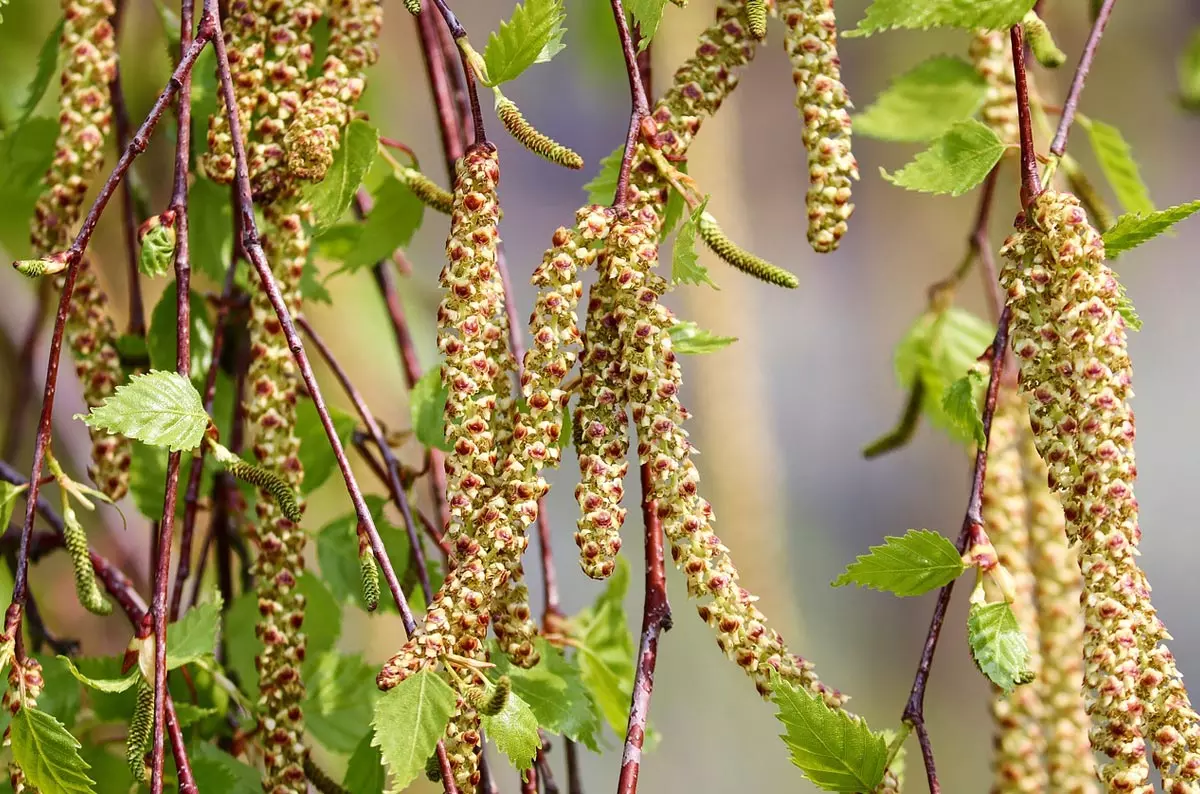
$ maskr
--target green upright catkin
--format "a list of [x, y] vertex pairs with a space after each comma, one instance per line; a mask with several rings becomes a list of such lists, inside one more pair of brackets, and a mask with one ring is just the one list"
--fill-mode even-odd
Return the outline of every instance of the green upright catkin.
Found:
[[64, 546], [72, 562], [76, 591], [80, 604], [91, 613], [102, 616], [112, 614], [112, 603], [105, 598], [97, 582], [88, 547], [87, 537], [73, 510], [68, 499], [64, 497], [62, 507]]
[[[103, 164], [105, 142], [111, 127], [112, 111], [108, 86], [117, 72], [116, 37], [109, 20], [115, 11], [111, 0], [61, 0], [64, 22], [59, 48], [62, 63], [59, 114], [60, 129], [54, 146], [55, 156], [43, 180], [46, 188], [36, 202], [30, 240], [36, 257], [46, 257], [68, 248], [92, 180]], [[109, 310], [108, 300], [87, 257], [81, 258], [64, 334], [89, 408], [104, 403], [123, 379], [116, 343], [117, 332]], [[131, 442], [123, 436], [92, 429], [92, 462], [87, 471], [100, 490], [116, 501], [128, 491]], [[63, 275], [55, 282], [60, 290], [66, 281]]]
[[507, 132], [527, 149], [553, 163], [571, 169], [582, 169], [584, 165], [582, 157], [568, 147], [543, 134], [525, 119], [517, 105], [505, 97], [496, 102], [496, 114]]
[[[41, 664], [31, 656], [23, 659], [13, 658], [8, 677], [8, 686], [3, 696], [2, 706], [12, 717], [22, 708], [35, 708], [44, 686]], [[15, 760], [10, 759], [8, 763], [10, 782], [14, 794], [37, 794], [37, 789], [25, 782], [25, 774]], [[7, 748], [12, 745], [11, 734], [12, 729], [11, 724], [5, 728], [3, 736], [3, 746]]]
[[430, 178], [417, 169], [410, 167], [401, 167], [395, 171], [396, 175], [414, 194], [423, 204], [444, 214], [452, 214], [454, 198], [451, 192], [443, 188]]
[[763, 40], [766, 36], [767, 30], [767, 9], [765, 0], [746, 0], [746, 13], [749, 31], [753, 37], [759, 40]]
[[219, 461], [232, 476], [239, 480], [255, 485], [271, 497], [282, 514], [288, 521], [299, 523], [303, 515], [291, 486], [280, 476], [261, 467], [255, 466], [234, 455], [228, 460]]
[[154, 689], [143, 677], [136, 685], [136, 703], [126, 740], [126, 761], [134, 780], [140, 784], [145, 781], [146, 773], [145, 757], [151, 743], [151, 736], [154, 714]]
[[791, 289], [797, 288], [799, 284], [798, 278], [793, 274], [743, 249], [731, 240], [723, 231], [714, 217], [704, 211], [699, 218], [698, 231], [701, 238], [712, 251], [725, 262], [745, 273], [768, 283]]
[[496, 716], [503, 710], [507, 703], [511, 690], [511, 679], [507, 676], [501, 676], [492, 688], [490, 692], [485, 689], [474, 687], [467, 690], [466, 699], [480, 714], [487, 716]]
[[378, 566], [372, 550], [366, 542], [366, 538], [363, 534], [360, 539], [359, 561], [362, 587], [365, 604], [368, 612], [373, 612], [377, 609], [381, 593], [380, 586], [380, 575]]

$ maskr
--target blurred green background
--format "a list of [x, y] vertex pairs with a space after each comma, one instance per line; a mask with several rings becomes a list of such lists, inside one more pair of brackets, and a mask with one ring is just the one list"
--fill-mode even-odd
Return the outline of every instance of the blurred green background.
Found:
[[[780, 28], [775, 24], [733, 98], [702, 131], [689, 157], [690, 173], [712, 197], [710, 207], [736, 240], [799, 275], [802, 287], [791, 293], [748, 280], [702, 252], [720, 291], [684, 286], [669, 297], [679, 316], [741, 341], [718, 354], [685, 360], [686, 394], [707, 495], [719, 518], [718, 529], [765, 613], [828, 682], [853, 696], [852, 707], [879, 729], [897, 725], [932, 607], [931, 597], [903, 600], [828, 585], [852, 557], [884, 537], [916, 526], [956, 533], [969, 487], [965, 452], [937, 431], [923, 426], [910, 446], [878, 461], [863, 461], [858, 450], [894, 423], [904, 397], [892, 374], [891, 349], [925, 305], [925, 288], [958, 263], [977, 202], [906, 193], [878, 177], [909, 160], [915, 147], [855, 141], [861, 170], [850, 233], [834, 256], [815, 256], [804, 239], [806, 167]], [[1192, 619], [1200, 548], [1195, 536], [1200, 503], [1192, 500], [1200, 471], [1200, 425], [1194, 417], [1200, 370], [1196, 363], [1195, 296], [1200, 293], [1200, 221], [1195, 220], [1117, 263], [1146, 327], [1130, 339], [1136, 376], [1144, 563], [1185, 677], [1200, 681], [1200, 623]], [[589, 163], [582, 175], [549, 165], [519, 147], [491, 123], [501, 152], [504, 238], [523, 317], [532, 304], [527, 279], [556, 226], [569, 221], [599, 160], [622, 141], [628, 118], [627, 87], [607, 1], [568, 0], [567, 49], [550, 64], [536, 66], [506, 91], [542, 130], [577, 149]], [[775, 736], [780, 730], [739, 669], [725, 661], [671, 574], [675, 627], [661, 642], [652, 718], [664, 737], [641, 770], [643, 791], [809, 790]], [[1176, 59], [1200, 17], [1200, 6], [1190, 0], [1117, 4], [1082, 102], [1081, 111], [1122, 128], [1160, 208], [1200, 197], [1200, 117], [1186, 117], [1174, 104]], [[965, 592], [958, 593], [941, 646], [926, 707], [945, 791], [986, 792], [990, 733], [987, 686], [970, 662], [964, 642]], [[306, 312], [329, 341], [380, 418], [393, 428], [407, 427], [408, 406], [398, 359], [373, 281], [362, 273], [329, 281], [335, 305], [311, 305]], [[383, 51], [363, 104], [382, 133], [411, 145], [430, 174], [444, 182], [438, 139], [413, 24], [398, 0], [386, 0]], [[861, 109], [898, 73], [933, 54], [966, 54], [967, 36], [960, 32], [902, 32], [842, 42], [843, 79]], [[58, 16], [56, 3], [12, 0], [0, 25], [0, 118], [14, 119], [43, 41]], [[157, 17], [151, 0], [131, 0], [120, 52], [131, 116], [140, 121], [166, 77], [168, 66]], [[51, 626], [84, 639], [88, 653], [117, 652], [129, 637], [122, 619], [87, 616], [68, 596], [65, 559], [40, 565], [33, 582]], [[445, 219], [430, 212], [407, 253], [415, 271], [401, 283], [424, 364], [430, 362]], [[574, 559], [573, 461], [568, 457], [550, 496], [554, 545], [567, 612], [589, 604], [600, 588], [580, 573]], [[0, 273], [0, 415], [8, 416], [15, 351], [35, 303], [30, 283], [5, 267]], [[711, 2], [693, 0], [686, 12], [669, 7], [653, 52], [656, 95], [711, 19]], [[56, 450], [80, 472], [88, 455], [79, 389], [66, 368], [56, 407]], [[123, 256], [115, 206], [102, 223], [92, 248], [121, 327], [127, 317]], [[402, 642], [395, 618], [348, 619], [342, 645], [381, 660]], [[126, 531], [110, 516], [92, 537], [137, 567], [144, 593], [147, 525], [135, 517]], [[1047, 20], [1073, 65], [1087, 32], [1087, 2], [1048, 2]], [[135, 167], [160, 207], [170, 191], [169, 124]], [[453, 4], [478, 47], [512, 8], [507, 0], [458, 0]], [[316, 529], [350, 508], [335, 477], [311, 498], [305, 523]], [[1016, 170], [1009, 162], [999, 183], [992, 235], [997, 246], [1017, 207]], [[589, 791], [613, 785], [620, 749], [614, 738], [606, 756], [583, 758]], [[635, 510], [630, 512], [626, 548], [635, 573], [629, 614], [639, 620], [641, 553]], [[1046, 94], [1063, 96], [1071, 65], [1037, 79]], [[839, 26], [846, 30], [862, 16], [865, 0], [838, 3]], [[982, 314], [984, 294], [973, 277], [960, 302]], [[1081, 130], [1069, 149], [1100, 179]], [[28, 467], [34, 418], [28, 413], [17, 467]], [[907, 790], [925, 790], [914, 746]], [[348, 408], [331, 377], [318, 365], [329, 399]], [[145, 283], [148, 313], [164, 285]], [[383, 490], [363, 467], [359, 474], [376, 493]], [[39, 111], [54, 114], [54, 88]], [[502, 790], [513, 790], [516, 775], [503, 773]], [[530, 576], [537, 605], [541, 582]]]

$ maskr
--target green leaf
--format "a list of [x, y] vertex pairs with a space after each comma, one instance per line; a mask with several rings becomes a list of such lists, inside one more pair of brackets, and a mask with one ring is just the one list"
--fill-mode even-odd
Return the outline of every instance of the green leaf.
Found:
[[1180, 94], [1180, 98], [1184, 106], [1192, 110], [1200, 110], [1200, 26], [1193, 30], [1188, 44], [1180, 56], [1178, 64], [1178, 75]]
[[[357, 529], [357, 516], [352, 512], [328, 523], [317, 535], [317, 556], [320, 567], [321, 578], [336, 601], [340, 603], [350, 602], [365, 609], [358, 552]], [[410, 550], [406, 530], [391, 524], [385, 514], [386, 500], [376, 495], [366, 495], [365, 500], [394, 568], [401, 577], [408, 568]], [[379, 611], [395, 611], [394, 602], [389, 598], [380, 599]]]
[[1034, 0], [874, 0], [855, 29], [845, 32], [846, 37], [866, 36], [895, 28], [926, 29], [933, 27], [953, 27], [967, 29], [983, 28], [991, 30], [1006, 29], [1019, 22], [1034, 5]]
[[196, 706], [189, 703], [176, 701], [174, 705], [176, 713], [176, 718], [181, 728], [185, 728], [203, 721], [211, 717], [218, 715], [222, 712], [215, 707], [205, 708]]
[[219, 595], [216, 600], [199, 604], [187, 610], [179, 620], [168, 625], [167, 641], [168, 647], [167, 667], [173, 669], [194, 662], [213, 653], [216, 645], [221, 622], [221, 603]]
[[337, 223], [348, 207], [363, 178], [373, 163], [378, 150], [378, 130], [364, 121], [355, 119], [343, 130], [339, 146], [324, 179], [306, 190], [304, 194], [312, 206], [312, 221], [315, 234], [319, 235]]
[[406, 247], [423, 220], [424, 205], [404, 183], [392, 176], [388, 176], [373, 194], [374, 206], [363, 225], [361, 234], [351, 256], [345, 262], [346, 268], [352, 271], [362, 267], [371, 266], [382, 260], [389, 258], [396, 249]]
[[[152, 520], [161, 520], [164, 503], [168, 452], [164, 449], [137, 442], [131, 444], [130, 494], [139, 512]], [[211, 493], [212, 478], [218, 467], [210, 456], [206, 456], [201, 481], [201, 494]], [[187, 479], [187, 475], [183, 473], [177, 486], [176, 500], [177, 516], [183, 516]], [[183, 472], [190, 471], [190, 462], [184, 461]]]
[[987, 441], [980, 411], [980, 398], [987, 385], [982, 373], [975, 369], [971, 369], [962, 377], [954, 381], [944, 392], [942, 398], [942, 408], [946, 415], [954, 424], [961, 435], [972, 439], [977, 446], [985, 446]]
[[194, 180], [189, 191], [189, 246], [193, 268], [218, 283], [222, 283], [231, 260], [233, 230], [230, 188], [199, 177]]
[[718, 336], [709, 331], [700, 328], [694, 321], [677, 321], [671, 328], [669, 332], [674, 351], [679, 354], [706, 354], [718, 351], [737, 341], [737, 337]]
[[519, 695], [529, 706], [541, 727], [549, 731], [582, 743], [594, 752], [600, 752], [598, 737], [601, 728], [600, 717], [584, 683], [578, 663], [565, 657], [562, 652], [539, 637], [535, 644], [541, 656], [540, 664], [528, 669], [517, 668], [500, 652], [491, 654], [496, 674], [510, 676], [513, 692]]
[[588, 203], [605, 206], [613, 201], [619, 177], [620, 168], [623, 158], [624, 146], [620, 146], [608, 155], [601, 159], [598, 172], [583, 188], [588, 194]]
[[65, 24], [65, 18], [60, 18], [45, 39], [39, 51], [36, 71], [27, 89], [25, 98], [21, 106], [21, 113], [13, 127], [18, 128], [31, 118], [34, 111], [43, 98], [58, 68], [58, 59], [61, 48], [61, 39]]
[[254, 691], [258, 680], [255, 659], [260, 643], [255, 634], [255, 627], [260, 617], [258, 610], [258, 600], [255, 591], [249, 591], [241, 594], [233, 599], [226, 611], [223, 635], [225, 639], [226, 667], [235, 676], [242, 690], [248, 692]]
[[[686, 208], [684, 196], [672, 187], [669, 193], [663, 217], [660, 239], [671, 233], [684, 217]], [[686, 160], [675, 164], [678, 171], [683, 174], [688, 174], [688, 165]], [[615, 176], [613, 188], [609, 195], [615, 194]], [[618, 157], [617, 165], [619, 172], [620, 157]], [[617, 151], [623, 155], [623, 147]], [[599, 203], [607, 204], [611, 199]]]
[[170, 371], [152, 370], [146, 374], [134, 375], [101, 405], [94, 408], [86, 415], [75, 415], [91, 427], [122, 435], [155, 446], [165, 447], [174, 452], [194, 449], [199, 445], [210, 420], [202, 405], [200, 394], [188, 379]]
[[530, 707], [516, 692], [510, 692], [500, 713], [494, 716], [481, 715], [483, 727], [487, 735], [508, 758], [515, 768], [522, 771], [531, 767], [541, 742], [538, 733], [538, 721]]
[[[120, 742], [113, 742], [106, 745], [85, 743], [80, 750], [81, 757], [90, 767], [90, 776], [95, 777], [98, 782], [95, 790], [97, 794], [129, 794], [128, 783], [130, 779], [129, 766], [123, 755], [112, 752], [114, 745], [120, 746]], [[166, 752], [164, 778], [164, 791], [171, 783], [170, 773], [173, 762], [170, 752]], [[122, 783], [127, 784], [122, 789]]]
[[498, 30], [490, 34], [483, 56], [486, 65], [489, 84], [496, 85], [513, 80], [534, 63], [547, 62], [563, 49], [562, 38], [565, 31], [562, 24], [566, 16], [562, 0], [528, 0], [516, 6], [510, 20], [501, 22]]
[[72, 729], [79, 716], [82, 697], [82, 689], [65, 665], [58, 663], [55, 657], [37, 653], [36, 657], [41, 664], [44, 683], [42, 693], [39, 697], [37, 705], [40, 710], [60, 720], [68, 730]]
[[57, 719], [36, 709], [22, 708], [12, 717], [11, 734], [13, 758], [25, 774], [28, 783], [44, 794], [92, 794], [95, 784], [87, 775], [88, 766], [79, 755], [80, 744]]
[[779, 709], [776, 717], [784, 726], [787, 732], [780, 737], [790, 751], [793, 764], [800, 768], [808, 779], [823, 790], [842, 792], [872, 792], [881, 781], [886, 768], [887, 746], [883, 734], [871, 731], [863, 719], [841, 710], [831, 710], [821, 698], [776, 676], [771, 700]]
[[410, 392], [410, 401], [411, 424], [417, 439], [422, 445], [444, 451], [450, 451], [450, 446], [445, 437], [444, 420], [444, 410], [449, 395], [448, 389], [442, 382], [440, 366], [432, 366], [421, 377]]
[[708, 202], [708, 197], [689, 215], [680, 228], [675, 240], [672, 253], [672, 278], [675, 282], [698, 285], [705, 283], [719, 289], [709, 275], [706, 267], [700, 264], [696, 249], [696, 239], [699, 219], [704, 212]]
[[639, 43], [639, 51], [645, 50], [649, 46], [659, 27], [665, 8], [666, 0], [626, 0], [624, 5], [625, 9], [639, 27], [641, 32], [641, 39]]
[[[167, 286], [152, 312], [147, 340], [147, 351], [152, 369], [169, 371], [176, 368], [176, 283], [172, 280]], [[190, 313], [190, 366], [193, 377], [203, 378], [208, 368], [212, 348], [213, 336], [207, 304], [201, 295], [194, 291], [189, 295]]]
[[1149, 194], [1149, 190], [1142, 178], [1130, 147], [1116, 127], [1091, 119], [1080, 118], [1080, 122], [1087, 132], [1097, 160], [1118, 200], [1127, 212], [1154, 213], [1155, 206]]
[[924, 142], [938, 137], [954, 124], [972, 117], [983, 103], [987, 88], [985, 80], [969, 62], [955, 56], [937, 56], [923, 62], [894, 80], [866, 110], [854, 117], [854, 133], [883, 140], [902, 142]]
[[306, 661], [302, 669], [306, 677], [312, 668], [324, 653], [333, 649], [340, 637], [342, 617], [342, 608], [321, 580], [311, 572], [305, 572], [298, 578], [297, 589], [306, 600], [304, 630], [307, 638]]
[[91, 678], [79, 670], [71, 659], [63, 655], [59, 655], [58, 658], [66, 668], [79, 682], [92, 689], [108, 693], [118, 693], [127, 691], [137, 683], [141, 675], [140, 671], [135, 666], [128, 674], [121, 678]]
[[0, 481], [0, 528], [7, 529], [14, 510], [16, 498], [21, 491], [14, 485], [5, 481]]
[[1128, 297], [1123, 284], [1121, 284], [1117, 300], [1116, 307], [1117, 312], [1123, 317], [1128, 327], [1135, 331], [1140, 331], [1143, 326], [1142, 321], [1136, 311], [1131, 299]]
[[941, 314], [930, 312], [922, 315], [910, 328], [897, 347], [894, 356], [895, 373], [900, 386], [910, 390], [918, 376], [924, 381], [923, 411], [931, 422], [963, 443], [974, 443], [973, 435], [964, 432], [946, 412], [942, 404], [942, 397], [947, 387], [970, 370], [992, 342], [995, 327], [963, 309], [951, 308]]
[[[304, 471], [304, 476], [300, 488], [302, 494], [310, 494], [323, 484], [337, 469], [337, 461], [316, 408], [310, 399], [297, 403], [295, 431], [300, 440], [299, 458]], [[357, 418], [334, 406], [327, 405], [336, 433], [344, 448], [349, 445], [349, 441], [357, 424]]]
[[385, 693], [376, 703], [373, 722], [375, 733], [372, 743], [380, 748], [383, 757], [392, 775], [392, 785], [399, 791], [423, 773], [425, 764], [445, 730], [454, 711], [457, 696], [447, 683], [431, 670], [421, 670]]
[[349, 794], [381, 794], [386, 783], [386, 770], [379, 748], [372, 744], [373, 732], [369, 731], [358, 743], [349, 760], [343, 782], [343, 786]]
[[1019, 626], [1008, 602], [985, 604], [972, 604], [968, 617], [968, 641], [974, 660], [981, 671], [996, 685], [1006, 691], [1011, 691], [1015, 686], [1031, 682], [1034, 676], [1028, 667], [1030, 653], [1026, 639]]
[[1121, 215], [1110, 229], [1104, 233], [1103, 238], [1107, 257], [1111, 259], [1144, 243], [1158, 236], [1175, 224], [1200, 211], [1200, 199], [1147, 214], [1137, 213], [1129, 213]]
[[303, 706], [306, 728], [327, 750], [339, 753], [355, 752], [363, 726], [370, 723], [375, 702], [379, 693], [375, 685], [376, 668], [366, 664], [359, 654], [347, 655], [335, 650], [323, 654], [315, 664], [311, 675], [306, 677], [307, 696]]
[[989, 127], [974, 119], [957, 123], [932, 142], [929, 149], [916, 155], [913, 161], [892, 175], [881, 169], [881, 175], [888, 181], [912, 191], [959, 196], [981, 183], [1003, 155], [1006, 147]]
[[262, 789], [257, 770], [252, 766], [223, 751], [213, 743], [196, 741], [189, 745], [188, 753], [198, 790], [202, 792], [219, 792], [223, 794], [261, 794]]
[[[97, 718], [102, 722], [127, 722], [134, 709], [135, 695], [133, 687], [123, 692], [108, 692], [98, 689], [90, 689], [85, 690], [86, 698]], [[123, 661], [121, 657], [84, 657], [72, 660], [77, 670], [84, 676], [92, 680], [116, 681], [124, 675], [121, 671]]]
[[853, 584], [905, 597], [920, 595], [948, 584], [960, 575], [965, 567], [955, 545], [938, 533], [924, 529], [908, 531], [903, 537], [885, 537], [883, 545], [871, 547], [869, 554], [859, 556], [831, 585], [837, 587]]
[[629, 584], [628, 562], [622, 557], [608, 581], [608, 585], [591, 608], [582, 612], [577, 618], [579, 646], [578, 661], [583, 682], [606, 720], [618, 736], [623, 736], [626, 728], [634, 678], [634, 660], [636, 653], [623, 604], [623, 600]]
[[34, 206], [43, 186], [42, 180], [54, 156], [58, 124], [56, 119], [36, 117], [14, 129], [6, 132], [0, 145], [0, 195], [4, 196], [5, 212], [0, 213], [0, 242], [13, 258], [24, 258], [31, 254], [29, 235], [29, 218], [33, 216]]

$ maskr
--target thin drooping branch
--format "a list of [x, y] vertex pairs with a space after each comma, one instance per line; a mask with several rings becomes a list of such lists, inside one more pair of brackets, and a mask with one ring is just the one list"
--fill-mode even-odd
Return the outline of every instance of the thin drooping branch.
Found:
[[[477, 145], [487, 141], [478, 94], [477, 81], [466, 52], [462, 47], [458, 47], [461, 66], [465, 81], [473, 124], [474, 136], [472, 143]], [[457, 44], [459, 40], [467, 37], [467, 31], [449, 7], [445, 0], [431, 0], [441, 15], [450, 34]]]
[[[154, 711], [151, 750], [151, 793], [156, 794], [163, 792], [164, 758], [164, 738], [167, 710], [167, 627], [169, 616], [169, 585], [178, 487], [182, 452], [171, 452], [168, 457], [163, 512], [157, 537], [157, 559], [154, 567], [151, 611], [154, 635]], [[190, 381], [191, 342], [190, 337], [190, 252], [188, 242], [188, 184], [190, 167], [191, 115], [191, 75], [183, 75], [176, 102], [177, 131], [172, 194], [169, 211], [174, 214], [176, 237], [174, 260], [176, 295], [176, 373]], [[191, 45], [195, 0], [180, 0], [180, 44], [181, 58]]]
[[639, 70], [639, 61], [635, 39], [631, 34], [621, 0], [611, 0], [611, 5], [625, 60], [630, 90], [632, 107], [629, 126], [614, 199], [613, 207], [619, 211], [625, 208], [627, 201], [628, 185], [633, 161], [643, 121], [649, 117], [650, 111], [647, 96], [648, 92]]
[[166, 86], [156, 99], [148, 115], [131, 140], [93, 202], [70, 248], [60, 255], [65, 266], [64, 281], [55, 318], [47, 364], [45, 382], [30, 477], [31, 483], [24, 521], [11, 602], [5, 617], [4, 636], [18, 637], [28, 588], [27, 576], [28, 542], [34, 519], [34, 510], [51, 439], [54, 402], [66, 323], [83, 253], [107, 204], [126, 175], [134, 159], [144, 152], [155, 129], [181, 86], [183, 78], [189, 74], [204, 47], [218, 29], [215, 2], [212, 16], [207, 25], [202, 19], [199, 34], [186, 50]]
[[424, 11], [415, 17], [422, 54], [437, 117], [439, 131], [446, 158], [449, 176], [453, 177], [456, 160], [463, 155], [464, 132], [460, 126], [459, 115], [456, 111], [450, 71], [447, 67], [440, 41], [439, 27], [442, 23], [436, 15]]
[[631, 703], [617, 790], [618, 794], [636, 794], [641, 758], [653, 689], [659, 637], [662, 631], [671, 628], [671, 612], [667, 597], [664, 555], [663, 532], [657, 513], [657, 503], [649, 496], [653, 492], [652, 473], [648, 463], [640, 467], [642, 498], [642, 512], [645, 536], [645, 591], [642, 624]]
[[[126, 256], [129, 306], [128, 334], [144, 338], [146, 329], [138, 259], [137, 224], [132, 180], [127, 178], [121, 183], [121, 225]], [[119, 58], [117, 59], [109, 89], [113, 114], [113, 127], [116, 149], [119, 153], [125, 150], [129, 142], [131, 124], [123, 90]], [[119, 42], [127, 1], [117, 0], [111, 20], [114, 38]]]
[[1081, 93], [1085, 85], [1091, 66], [1116, 0], [1104, 0], [1095, 15], [1093, 25], [1073, 77], [1062, 111], [1059, 124], [1050, 147], [1051, 153], [1060, 157], [1064, 154], [1070, 129], [1073, 123]]
[[[432, 602], [433, 592], [428, 573], [428, 568], [407, 497], [400, 475], [400, 465], [389, 447], [383, 431], [362, 395], [354, 385], [347, 373], [331, 350], [305, 317], [301, 316], [296, 319], [299, 326], [309, 338], [336, 377], [362, 419], [385, 462], [388, 478], [389, 492], [400, 510], [403, 518], [418, 576], [426, 603]], [[395, 571], [389, 558], [385, 553], [379, 561], [385, 579], [406, 623], [415, 622], [411, 613], [404, 614], [408, 607]]]

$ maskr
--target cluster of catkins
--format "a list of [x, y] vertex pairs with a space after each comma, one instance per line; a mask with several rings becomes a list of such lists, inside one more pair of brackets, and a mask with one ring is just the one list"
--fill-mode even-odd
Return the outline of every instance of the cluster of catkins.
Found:
[[1013, 349], [1019, 362], [1022, 391], [1026, 394], [1037, 451], [1048, 467], [1048, 485], [1064, 507], [1067, 537], [1078, 544], [1083, 585], [1085, 702], [1092, 724], [1090, 745], [1110, 759], [1100, 767], [1100, 778], [1111, 791], [1150, 792], [1151, 757], [1168, 792], [1195, 791], [1200, 780], [1200, 723], [1166, 643], [1169, 636], [1151, 604], [1149, 583], [1136, 561], [1140, 532], [1134, 488], [1134, 416], [1130, 406], [1132, 374], [1127, 350], [1122, 287], [1105, 263], [1103, 242], [1074, 196], [1049, 190], [1037, 196], [1002, 249], [1005, 262], [1001, 278], [1012, 313]]
[[1019, 142], [1019, 124], [1015, 80], [1011, 48], [1008, 32], [980, 30], [974, 33], [969, 44], [969, 55], [977, 73], [983, 78], [986, 88], [981, 114], [982, 119], [1006, 146], [1016, 146]]
[[[365, 70], [376, 61], [382, 14], [379, 0], [233, 0], [224, 26], [253, 195], [264, 213], [263, 248], [288, 309], [294, 316], [300, 309], [300, 282], [312, 244], [305, 227], [310, 210], [302, 198], [303, 185], [323, 179], [364, 86]], [[304, 567], [305, 533], [277, 500], [262, 492], [256, 504], [257, 522], [251, 531], [258, 550], [254, 567], [261, 619], [256, 632], [264, 647], [255, 662], [259, 673], [259, 733], [265, 760], [264, 790], [281, 794], [306, 791], [302, 703], [306, 692], [300, 672], [306, 641], [302, 630], [305, 602], [296, 585]], [[293, 357], [265, 288], [252, 296], [250, 322], [251, 351], [246, 412], [254, 431], [253, 454], [264, 467], [279, 473], [290, 488], [298, 491], [303, 475], [296, 432], [297, 372]], [[227, 119], [219, 113], [210, 119], [209, 148], [201, 165], [213, 180], [226, 184], [234, 179], [233, 141]], [[307, 76], [312, 60], [312, 28], [325, 13], [330, 30], [327, 56], [317, 77]]]
[[[117, 71], [116, 36], [108, 18], [114, 13], [112, 0], [63, 0], [64, 23], [59, 45], [62, 60], [59, 128], [54, 157], [44, 179], [46, 188], [37, 201], [30, 235], [35, 256], [46, 257], [61, 252], [70, 245], [89, 185], [103, 163], [105, 142], [111, 127], [112, 110], [108, 88]], [[108, 300], [86, 256], [80, 261], [65, 332], [88, 406], [102, 404], [124, 379], [116, 346], [117, 333], [108, 309]], [[117, 500], [127, 493], [131, 443], [123, 436], [92, 430], [93, 449], [89, 475], [106, 495]], [[65, 275], [58, 278], [59, 289], [65, 282]]]

